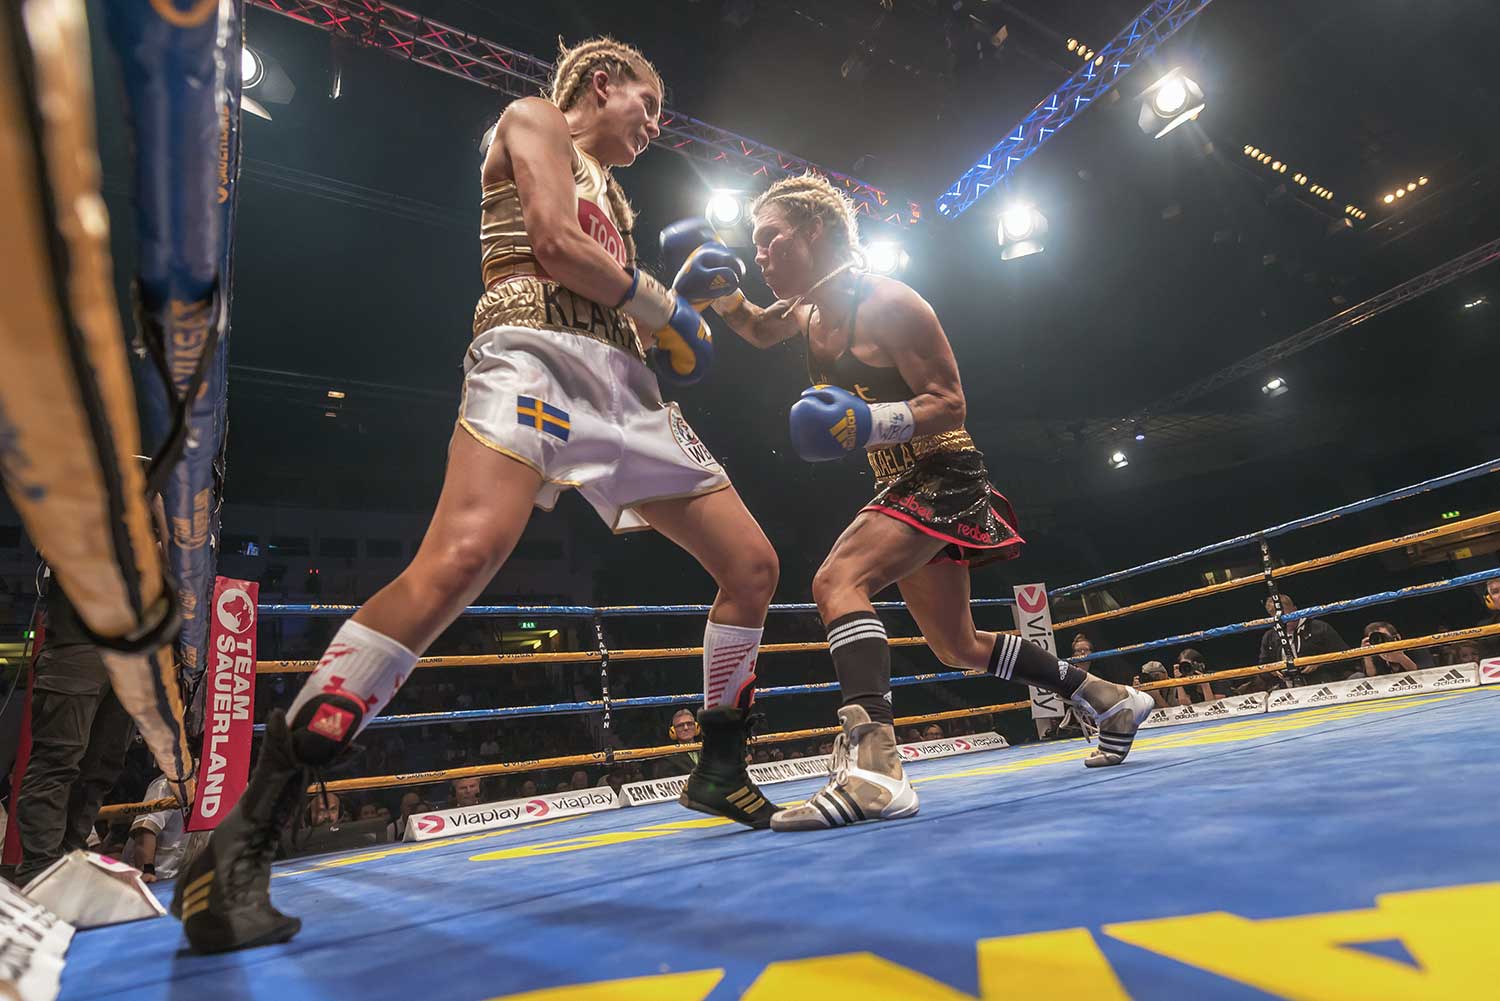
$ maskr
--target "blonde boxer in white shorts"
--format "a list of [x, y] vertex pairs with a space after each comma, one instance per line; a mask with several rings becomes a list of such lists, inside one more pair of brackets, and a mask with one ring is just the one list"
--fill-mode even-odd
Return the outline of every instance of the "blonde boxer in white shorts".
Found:
[[273, 712], [247, 791], [200, 856], [179, 878], [173, 904], [194, 950], [223, 951], [287, 940], [301, 927], [269, 903], [269, 867], [278, 835], [300, 804], [310, 771], [331, 762], [400, 687], [421, 653], [481, 591], [508, 558], [535, 508], [550, 509], [563, 489], [577, 489], [615, 531], [652, 527], [695, 556], [719, 587], [705, 630], [703, 752], [681, 800], [685, 805], [763, 829], [775, 810], [746, 775], [744, 763], [756, 654], [778, 571], [776, 554], [719, 465], [674, 406], [663, 403], [657, 381], [695, 381], [711, 359], [712, 343], [695, 302], [733, 291], [744, 268], [724, 247], [691, 238], [696, 226], [672, 228], [688, 259], [671, 290], [635, 267], [632, 213], [609, 168], [631, 164], [657, 135], [663, 87], [652, 65], [634, 48], [602, 37], [560, 52], [550, 96], [511, 103], [497, 124], [482, 170], [482, 264], [486, 290], [477, 307], [459, 418], [450, 443], [444, 484], [432, 521], [412, 564], [343, 625], [287, 713]]

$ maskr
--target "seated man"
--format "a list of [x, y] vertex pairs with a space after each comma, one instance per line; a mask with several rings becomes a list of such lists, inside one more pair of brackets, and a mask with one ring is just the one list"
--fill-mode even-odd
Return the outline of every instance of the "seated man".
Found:
[[[1305, 618], [1287, 624], [1286, 635], [1293, 657], [1305, 657], [1348, 650], [1348, 645], [1331, 625], [1321, 619]], [[1327, 683], [1345, 678], [1347, 670], [1343, 664], [1337, 663], [1310, 665], [1287, 672], [1291, 677], [1287, 679], [1293, 686]], [[1270, 664], [1283, 661], [1284, 655], [1278, 628], [1273, 626], [1262, 635], [1259, 663]], [[1287, 594], [1281, 594], [1282, 611], [1288, 615], [1298, 610], [1297, 606]], [[1267, 616], [1275, 616], [1275, 606], [1272, 598], [1268, 595], [1264, 604]]]
[[[184, 831], [184, 814], [181, 809], [169, 809], [137, 816], [131, 826], [123, 860], [141, 871], [144, 883], [174, 879], [185, 860], [191, 837]], [[170, 786], [165, 776], [161, 774], [148, 786], [144, 798], [147, 802], [171, 797]]]

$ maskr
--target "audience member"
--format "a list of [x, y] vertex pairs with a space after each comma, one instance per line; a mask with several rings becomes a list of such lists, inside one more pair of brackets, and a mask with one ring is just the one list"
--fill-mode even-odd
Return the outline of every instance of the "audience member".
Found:
[[336, 826], [341, 818], [342, 803], [338, 794], [324, 790], [309, 797], [306, 812], [309, 826], [314, 828]]
[[[189, 838], [184, 829], [184, 815], [182, 809], [171, 808], [157, 812], [137, 816], [131, 825], [123, 860], [141, 871], [143, 882], [172, 880], [185, 862]], [[144, 797], [146, 801], [169, 798], [172, 794], [165, 775], [159, 775], [147, 788]]]
[[1116, 656], [1109, 656], [1086, 662], [1082, 660], [1095, 652], [1095, 646], [1091, 638], [1082, 631], [1072, 636], [1070, 659], [1075, 661], [1091, 674], [1116, 684], [1128, 684], [1132, 674], [1130, 666], [1123, 658]]
[[[1287, 624], [1287, 637], [1294, 657], [1305, 657], [1348, 650], [1348, 645], [1333, 627], [1321, 619], [1304, 618]], [[1292, 669], [1293, 683], [1298, 685], [1323, 684], [1346, 677], [1348, 671], [1346, 663], [1336, 662]], [[1274, 625], [1262, 635], [1259, 662], [1264, 665], [1284, 661], [1279, 629]], [[1289, 595], [1281, 594], [1282, 611], [1288, 615], [1298, 609]], [[1264, 603], [1267, 616], [1275, 616], [1275, 604], [1268, 594]]]
[[[1227, 696], [1231, 692], [1226, 682], [1202, 682], [1167, 690], [1175, 695], [1175, 704], [1182, 705], [1212, 702]], [[1179, 654], [1171, 670], [1171, 677], [1183, 679], [1207, 673], [1207, 666], [1202, 654], [1194, 648], [1185, 648]]]
[[[1143, 684], [1168, 680], [1169, 675], [1166, 666], [1159, 661], [1152, 660], [1143, 664], [1139, 673], [1135, 676], [1133, 684], [1138, 687]], [[1147, 692], [1159, 708], [1166, 708], [1176, 702], [1169, 702], [1168, 697], [1169, 689], [1151, 689]]]
[[[1367, 655], [1362, 658], [1362, 668], [1354, 672], [1350, 677], [1373, 676], [1411, 671], [1434, 666], [1431, 655], [1426, 650], [1411, 650]], [[1375, 621], [1365, 625], [1360, 646], [1364, 648], [1398, 640], [1403, 637], [1392, 623], [1381, 621]]]
[[922, 739], [925, 741], [942, 740], [945, 735], [942, 727], [938, 723], [934, 722], [924, 726], [922, 733]]
[[481, 801], [481, 779], [475, 775], [452, 780], [451, 785], [452, 802], [454, 807], [473, 807], [479, 805]]
[[570, 787], [573, 791], [581, 791], [589, 788], [589, 780], [586, 770], [575, 770], [571, 776]]

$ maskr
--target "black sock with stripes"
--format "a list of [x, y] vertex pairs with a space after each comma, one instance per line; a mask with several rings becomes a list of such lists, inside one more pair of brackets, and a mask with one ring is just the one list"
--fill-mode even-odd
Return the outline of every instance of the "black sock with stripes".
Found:
[[1054, 656], [1038, 645], [1014, 635], [997, 634], [988, 669], [989, 673], [1006, 680], [1011, 680], [1033, 686], [1071, 698], [1088, 676], [1086, 672]]
[[840, 684], [844, 705], [857, 704], [866, 710], [872, 721], [894, 724], [890, 690], [890, 656], [887, 636], [880, 618], [872, 611], [857, 611], [840, 616], [828, 624], [827, 633], [836, 674]]

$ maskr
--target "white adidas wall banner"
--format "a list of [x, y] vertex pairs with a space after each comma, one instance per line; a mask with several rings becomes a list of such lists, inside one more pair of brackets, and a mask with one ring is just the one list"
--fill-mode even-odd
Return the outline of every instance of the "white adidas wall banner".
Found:
[[1447, 667], [1438, 667], [1397, 674], [1353, 679], [1268, 693], [1267, 712], [1274, 712], [1403, 696], [1472, 688], [1478, 684], [1478, 665], [1471, 663]]
[[1197, 703], [1184, 706], [1172, 706], [1155, 710], [1142, 725], [1143, 729], [1262, 714], [1266, 711], [1266, 693], [1252, 693], [1247, 695], [1233, 696], [1206, 703]]
[[526, 799], [518, 799], [411, 815], [408, 819], [404, 840], [411, 842], [491, 830], [547, 819], [579, 815], [620, 808], [623, 804], [613, 789], [606, 786], [577, 791], [554, 793]]
[[1478, 680], [1481, 685], [1500, 684], [1500, 658], [1487, 658], [1480, 661], [1478, 665]]
[[[1015, 603], [1012, 610], [1015, 624], [1022, 638], [1038, 644], [1055, 657], [1057, 650], [1046, 586], [1040, 583], [1014, 586]], [[1062, 717], [1065, 711], [1064, 701], [1056, 694], [1030, 686], [1032, 719], [1046, 719]]]

